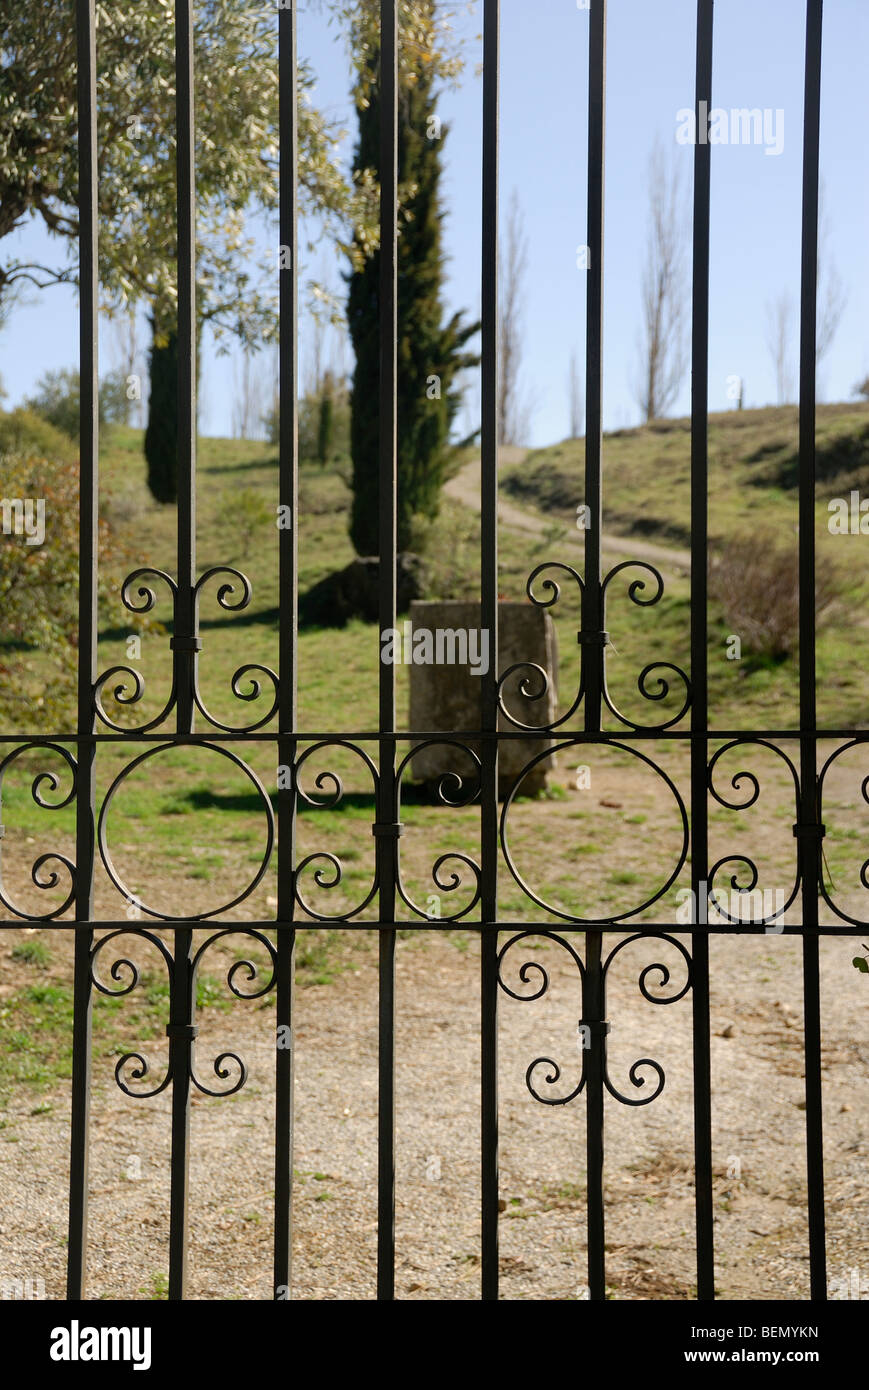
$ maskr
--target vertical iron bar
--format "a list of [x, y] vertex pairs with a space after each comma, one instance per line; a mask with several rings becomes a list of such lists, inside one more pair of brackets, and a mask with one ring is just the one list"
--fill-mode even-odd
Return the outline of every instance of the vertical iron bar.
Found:
[[[196, 349], [194, 107], [193, 70], [193, 21], [191, 0], [175, 0], [178, 338], [178, 445], [177, 596], [172, 643], [176, 668], [178, 734], [193, 733], [197, 643], [194, 594], [196, 561], [195, 552]], [[169, 1024], [172, 1106], [169, 1299], [178, 1301], [186, 1296], [187, 1257], [190, 1090], [194, 1029], [193, 932], [189, 926], [175, 929], [175, 957]]]
[[701, 1301], [714, 1299], [714, 1243], [713, 1239], [709, 939], [706, 923], [708, 848], [707, 761], [708, 755], [707, 593], [708, 385], [711, 148], [708, 139], [708, 114], [711, 108], [714, 0], [698, 0], [696, 46], [692, 305], [691, 464], [691, 828], [692, 840], [691, 871], [696, 930], [692, 934], [693, 1012], [693, 1059], [697, 1296]]
[[807, 0], [802, 209], [799, 444], [799, 568], [800, 786], [800, 832], [798, 839], [802, 884], [807, 1174], [811, 1288], [813, 1301], [827, 1298], [825, 1234], [818, 915], [818, 902], [821, 867], [821, 832], [818, 821], [816, 754], [815, 545], [815, 415], [821, 63], [823, 0]]
[[[600, 732], [606, 636], [604, 632], [601, 569], [602, 491], [603, 287], [606, 46], [606, 0], [600, 0], [590, 11], [588, 102], [587, 207], [587, 244], [589, 251], [586, 332], [586, 403], [585, 502], [589, 509], [589, 525], [584, 534], [584, 585], [582, 602], [581, 655], [584, 689], [584, 725], [587, 732]], [[586, 1157], [589, 1297], [597, 1301], [605, 1298], [605, 1234], [603, 1193], [605, 1028], [591, 1026], [586, 1059]], [[586, 931], [586, 974], [583, 987], [583, 1022], [591, 1025], [603, 1024], [602, 931]]]
[[[279, 12], [279, 133], [280, 185], [279, 236], [281, 248], [289, 248], [289, 267], [279, 269], [280, 342], [279, 535], [279, 719], [278, 764], [284, 767], [295, 767], [297, 707], [297, 528], [298, 488], [297, 410], [297, 119], [296, 10], [284, 9]], [[293, 1003], [295, 964], [295, 928], [289, 924], [294, 920], [296, 797], [294, 778], [292, 786], [279, 786], [277, 794], [278, 847], [277, 938], [274, 1291], [277, 1299], [288, 1299], [291, 1291], [294, 1062]]]
[[192, 733], [195, 707], [193, 697], [199, 640], [195, 630], [196, 532], [196, 352], [194, 105], [192, 0], [175, 0], [176, 73], [178, 359], [178, 470], [177, 541], [178, 589], [172, 645], [175, 659], [177, 686], [177, 729], [180, 734]]
[[[79, 184], [80, 330], [81, 411], [80, 415], [78, 640], [75, 922], [89, 925], [94, 919], [95, 789], [95, 713], [93, 693], [97, 674], [98, 452], [98, 257], [96, 46], [94, 0], [77, 0], [77, 101]], [[90, 972], [93, 927], [82, 924], [76, 928], [75, 951], [67, 1298], [80, 1301], [85, 1294], [88, 1179], [92, 998]]]
[[601, 482], [602, 446], [604, 198], [605, 154], [606, 0], [602, 0], [590, 11], [588, 102], [587, 201], [587, 244], [590, 260], [587, 273], [586, 330], [586, 390], [585, 503], [588, 508], [589, 524], [584, 533], [584, 578], [581, 643], [585, 729], [589, 732], [600, 732], [603, 679], [604, 647], [601, 571], [602, 495]]
[[[380, 0], [380, 198], [379, 321], [380, 365], [379, 408], [379, 622], [381, 634], [396, 626], [397, 469], [397, 210], [398, 188], [398, 45], [396, 0]], [[395, 1231], [395, 1117], [394, 1094], [395, 964], [396, 932], [394, 926], [396, 890], [397, 819], [395, 790], [395, 750], [394, 737], [396, 720], [394, 667], [381, 659], [379, 671], [379, 776], [375, 850], [379, 890], [379, 1096], [378, 1129], [378, 1300], [394, 1299]]]
[[481, 686], [481, 1075], [481, 1202], [482, 1236], [481, 1255], [482, 1299], [488, 1302], [499, 1299], [499, 1244], [498, 1221], [499, 1179], [498, 1050], [498, 931], [486, 924], [497, 922], [498, 795], [497, 686], [499, 667], [498, 650], [497, 401], [498, 363], [497, 340], [500, 6], [499, 0], [485, 0], [483, 46], [482, 292], [481, 447], [481, 626], [489, 633], [490, 661]]
[[193, 973], [193, 928], [185, 926], [174, 931], [174, 964], [171, 981], [170, 1020], [167, 1030], [169, 1042], [169, 1065], [172, 1078], [170, 1236], [168, 1297], [172, 1302], [186, 1298], [189, 1225], [188, 1202], [190, 1094], [194, 1041], [197, 1030], [193, 1022], [195, 985]]
[[605, 1300], [605, 1220], [603, 1190], [604, 1152], [604, 1086], [605, 1048], [604, 989], [602, 965], [603, 931], [587, 931], [585, 969], [582, 988], [583, 1010], [582, 1022], [588, 1029], [589, 1042], [586, 1052], [587, 1133], [586, 1146], [588, 1271], [589, 1299], [598, 1301]]

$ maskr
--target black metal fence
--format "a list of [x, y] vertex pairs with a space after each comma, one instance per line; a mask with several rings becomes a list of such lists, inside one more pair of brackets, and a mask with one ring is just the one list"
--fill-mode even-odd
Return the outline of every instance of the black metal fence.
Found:
[[[312, 919], [347, 931], [373, 922], [379, 932], [378, 1298], [394, 1297], [395, 1237], [395, 935], [403, 927], [442, 929], [460, 916], [480, 937], [482, 1298], [499, 1297], [498, 1009], [504, 956], [531, 936], [548, 936], [567, 948], [582, 978], [582, 1081], [587, 1109], [588, 1289], [593, 1300], [605, 1298], [605, 1202], [603, 1196], [605, 1096], [629, 1105], [649, 1104], [661, 1092], [663, 1072], [656, 1062], [639, 1061], [631, 1071], [633, 1094], [616, 1089], [607, 1068], [607, 970], [627, 941], [669, 945], [683, 959], [685, 986], [669, 1000], [648, 989], [650, 965], [641, 975], [640, 990], [650, 1002], [692, 998], [697, 1298], [714, 1298], [713, 1189], [711, 1128], [709, 932], [765, 932], [775, 916], [708, 926], [703, 911], [718, 862], [708, 865], [707, 828], [714, 764], [724, 747], [771, 748], [789, 767], [797, 791], [795, 888], [801, 922], [783, 931], [801, 936], [804, 980], [805, 1123], [811, 1287], [815, 1299], [826, 1298], [819, 940], [821, 933], [855, 934], [864, 924], [835, 907], [821, 875], [823, 779], [832, 758], [819, 767], [819, 738], [832, 738], [840, 745], [833, 757], [868, 737], [854, 729], [818, 731], [815, 712], [815, 374], [822, 0], [807, 0], [799, 419], [800, 728], [746, 731], [709, 728], [707, 695], [707, 448], [711, 145], [701, 137], [694, 143], [692, 407], [691, 408], [691, 672], [652, 662], [638, 678], [645, 699], [658, 678], [682, 683], [686, 697], [678, 716], [638, 723], [618, 711], [607, 688], [606, 586], [624, 565], [602, 572], [602, 398], [606, 0], [591, 5], [588, 86], [588, 248], [585, 498], [590, 513], [581, 575], [568, 564], [539, 565], [528, 582], [528, 598], [551, 607], [560, 593], [553, 575], [581, 588], [580, 682], [569, 713], [539, 729], [560, 748], [616, 747], [655, 765], [641, 750], [675, 739], [690, 749], [690, 800], [658, 768], [676, 798], [686, 835], [668, 887], [689, 861], [697, 918], [688, 928], [676, 921], [625, 936], [625, 916], [591, 920], [563, 915], [571, 940], [557, 935], [535, 912], [539, 901], [528, 891], [528, 921], [509, 923], [499, 918], [499, 882], [508, 864], [504, 838], [510, 799], [499, 814], [498, 749], [505, 739], [529, 736], [517, 719], [499, 731], [499, 715], [510, 718], [499, 673], [496, 466], [499, 0], [484, 0], [483, 178], [482, 178], [482, 518], [479, 593], [492, 658], [483, 679], [479, 756], [465, 750], [479, 772], [467, 800], [480, 799], [481, 853], [472, 903], [435, 924], [410, 902], [401, 885], [400, 744], [394, 666], [380, 662], [377, 730], [303, 730], [297, 726], [297, 157], [296, 15], [292, 7], [280, 7], [280, 243], [291, 250], [280, 276], [280, 500], [294, 524], [280, 531], [280, 659], [278, 672], [260, 671], [274, 685], [274, 704], [267, 715], [234, 729], [206, 717], [200, 696], [195, 471], [196, 318], [192, 0], [175, 0], [180, 431], [176, 575], [136, 569], [124, 585], [124, 601], [133, 610], [154, 604], [153, 582], [166, 582], [174, 603], [172, 696], [159, 717], [133, 731], [104, 712], [100, 692], [119, 667], [101, 675], [97, 666], [97, 544], [98, 542], [96, 69], [94, 0], [77, 0], [82, 374], [78, 729], [49, 739], [5, 738], [17, 750], [24, 746], [60, 751], [73, 773], [77, 813], [73, 889], [65, 907], [41, 916], [20, 917], [76, 931], [68, 1298], [85, 1295], [92, 1006], [95, 988], [108, 990], [99, 966], [123, 936], [147, 939], [163, 955], [171, 986], [168, 1071], [149, 1089], [147, 1063], [134, 1051], [117, 1063], [117, 1083], [130, 1095], [149, 1096], [171, 1088], [170, 1299], [186, 1291], [189, 1120], [194, 1086], [209, 1095], [230, 1094], [245, 1083], [243, 1063], [229, 1054], [214, 1064], [224, 1087], [208, 1088], [194, 1069], [196, 973], [205, 950], [230, 932], [246, 934], [269, 953], [279, 1036], [292, 1039], [296, 934]], [[275, 815], [263, 796], [269, 821], [267, 857], [278, 857], [275, 920], [240, 922], [212, 915], [209, 938], [194, 948], [194, 921], [141, 907], [156, 920], [153, 931], [123, 918], [96, 922], [94, 867], [110, 866], [96, 795], [96, 773], [101, 747], [134, 739], [142, 748], [120, 776], [159, 749], [190, 745], [219, 750], [244, 770], [244, 748], [267, 744], [281, 765], [294, 769], [288, 784], [278, 788]], [[377, 767], [365, 755], [376, 788], [376, 882], [359, 910], [332, 916], [312, 913], [301, 899], [295, 829], [302, 796], [298, 772], [312, 748], [378, 746]], [[381, 101], [379, 607], [381, 632], [396, 626], [397, 0], [382, 0]], [[274, 1290], [285, 1298], [291, 1286], [294, 1047], [276, 1047]], [[695, 113], [701, 133], [712, 104], [713, 0], [697, 0]], [[220, 604], [229, 609], [233, 583], [249, 588], [234, 569], [225, 574]], [[822, 896], [841, 925], [819, 926]], [[640, 563], [660, 597], [664, 579], [651, 565]], [[443, 732], [412, 729], [414, 740], [444, 740]], [[800, 745], [798, 768], [781, 745], [793, 739]], [[652, 1067], [653, 1084], [643, 1086], [637, 1068]], [[449, 739], [458, 749], [472, 741], [466, 733]]]

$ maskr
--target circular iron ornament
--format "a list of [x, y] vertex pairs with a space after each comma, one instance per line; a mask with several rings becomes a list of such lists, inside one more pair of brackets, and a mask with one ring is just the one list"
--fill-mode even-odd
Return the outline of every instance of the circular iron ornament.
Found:
[[[550, 976], [545, 967], [537, 961], [529, 960], [523, 962], [518, 971], [519, 978], [523, 984], [531, 984], [533, 976], [537, 976], [540, 984], [529, 993], [518, 993], [505, 981], [502, 968], [506, 954], [519, 943], [529, 938], [549, 940], [565, 950], [577, 968], [581, 981], [585, 975], [585, 969], [582, 959], [572, 945], [557, 933], [542, 929], [522, 931], [513, 936], [500, 948], [497, 959], [497, 975], [499, 987], [512, 998], [524, 1002], [532, 1002], [544, 996], [550, 987]], [[533, 1060], [526, 1069], [525, 1080], [528, 1091], [538, 1102], [551, 1106], [560, 1106], [568, 1104], [580, 1094], [586, 1083], [584, 1055], [579, 1082], [568, 1095], [557, 1097], [545, 1094], [537, 1089], [535, 1074], [540, 1067], [548, 1069], [542, 1079], [549, 1086], [557, 1084], [563, 1074], [561, 1065], [554, 1059], [542, 1056]]]
[[[376, 896], [379, 885], [376, 869], [370, 890], [362, 903], [342, 913], [329, 914], [317, 911], [302, 894], [301, 883], [303, 873], [313, 865], [317, 865], [313, 874], [314, 881], [319, 888], [329, 891], [338, 887], [343, 880], [343, 866], [339, 858], [329, 851], [315, 851], [299, 861], [296, 867], [294, 892], [296, 900], [304, 911], [313, 919], [324, 922], [337, 922], [350, 920], [364, 911]], [[322, 740], [306, 749], [294, 764], [293, 784], [300, 801], [314, 809], [332, 809], [340, 803], [344, 794], [344, 787], [340, 774], [327, 770], [317, 773], [314, 786], [322, 793], [331, 788], [324, 800], [318, 800], [306, 792], [301, 785], [301, 769], [310, 757], [326, 748], [344, 747], [360, 757], [370, 772], [373, 780], [375, 800], [379, 786], [379, 774], [376, 766], [364, 749], [346, 739]]]
[[[194, 682], [193, 698], [197, 707], [212, 726], [224, 732], [239, 733], [254, 732], [270, 722], [278, 709], [279, 699], [279, 678], [272, 669], [259, 663], [248, 663], [236, 670], [231, 679], [231, 690], [234, 697], [245, 702], [256, 702], [263, 692], [263, 687], [256, 674], [265, 676], [272, 685], [272, 702], [266, 713], [250, 724], [239, 726], [225, 724], [208, 710], [200, 693], [198, 675]], [[232, 567], [222, 566], [209, 569], [198, 580], [194, 589], [194, 599], [197, 631], [199, 624], [199, 606], [203, 585], [218, 575], [231, 577], [218, 588], [217, 601], [219, 606], [229, 612], [239, 612], [249, 605], [252, 595], [252, 586], [247, 576]], [[241, 588], [241, 595], [236, 601], [231, 601], [236, 592], [236, 586], [233, 580], [237, 580]], [[243, 683], [247, 677], [249, 688], [244, 691]]]
[[[69, 791], [57, 802], [47, 801], [45, 793], [56, 793], [61, 785], [58, 775], [49, 769], [37, 773], [31, 784], [31, 798], [40, 809], [60, 810], [71, 804], [75, 797], [77, 788], [77, 764], [75, 758], [63, 745], [47, 740], [35, 740], [15, 748], [0, 761], [0, 807], [2, 803], [3, 780], [9, 767], [21, 756], [36, 749], [58, 753], [71, 773]], [[37, 857], [31, 866], [30, 877], [35, 886], [42, 890], [52, 890], [59, 882], [59, 873], [53, 869], [43, 876], [42, 871], [48, 864], [61, 865], [69, 875], [70, 885], [68, 894], [61, 904], [44, 913], [31, 913], [18, 906], [4, 892], [2, 882], [2, 855], [0, 855], [0, 902], [11, 913], [22, 920], [37, 921], [50, 921], [63, 915], [74, 902], [76, 889], [76, 867], [73, 861], [59, 851], [50, 851]]]
[[[685, 962], [686, 976], [684, 985], [672, 995], [661, 997], [650, 992], [647, 982], [652, 972], [657, 972], [660, 978], [657, 987], [664, 990], [671, 981], [671, 972], [665, 962], [651, 962], [640, 971], [638, 986], [643, 997], [652, 1004], [667, 1005], [678, 1002], [686, 995], [693, 984], [693, 968], [691, 955], [682, 942], [666, 933], [654, 932], [637, 932], [617, 943], [607, 957], [602, 967], [602, 997], [605, 1002], [605, 991], [608, 971], [617, 955], [626, 947], [637, 941], [659, 940], [675, 948]], [[646, 1078], [641, 1075], [641, 1069], [650, 1068], [657, 1080], [653, 1089], [641, 1097], [626, 1095], [617, 1089], [610, 1078], [606, 1051], [604, 1051], [603, 1081], [607, 1091], [621, 1103], [635, 1107], [649, 1104], [659, 1096], [664, 1088], [666, 1079], [663, 1067], [653, 1059], [644, 1056], [632, 1063], [628, 1073], [631, 1084], [638, 1090], [646, 1085]]]
[[[463, 777], [460, 773], [447, 771], [438, 779], [437, 796], [440, 803], [454, 809], [470, 805], [480, 796], [482, 766], [480, 758], [470, 747], [453, 738], [432, 738], [416, 744], [401, 761], [395, 772], [397, 807], [397, 819], [400, 820], [401, 796], [401, 780], [405, 769], [412, 758], [428, 747], [441, 745], [455, 747], [464, 752], [473, 763], [476, 776], [472, 779]], [[459, 911], [449, 915], [433, 918], [416, 904], [406, 891], [402, 877], [400, 852], [397, 856], [396, 871], [396, 887], [398, 894], [411, 911], [424, 920], [447, 924], [460, 920], [473, 910], [481, 897], [481, 868], [473, 859], [459, 851], [449, 851], [439, 856], [432, 868], [432, 881], [439, 892], [453, 892], [462, 886], [463, 877], [453, 869], [448, 878], [440, 878], [440, 872], [447, 863], [461, 863], [470, 870], [474, 878], [474, 892], [471, 901]], [[447, 792], [448, 786], [454, 791], [451, 797]]]
[[173, 743], [160, 744], [141, 753], [117, 775], [106, 793], [100, 812], [97, 830], [97, 842], [101, 859], [110, 879], [126, 901], [156, 919], [171, 922], [189, 922], [200, 921], [226, 913], [240, 904], [256, 889], [265, 874], [272, 855], [275, 838], [274, 814], [269, 796], [255, 772], [232, 750], [209, 742], [202, 742], [195, 745], [199, 749], [215, 752], [235, 765], [252, 783], [262, 802], [267, 824], [266, 845], [261, 864], [249, 884], [231, 900], [207, 911], [178, 915], [162, 912], [150, 906], [125, 885], [113, 863], [106, 839], [106, 825], [109, 811], [117, 790], [136, 768], [162, 753], [172, 751], [179, 746]]
[[[509, 667], [500, 677], [497, 684], [497, 700], [499, 710], [510, 723], [518, 729], [536, 732], [544, 732], [558, 728], [568, 722], [580, 707], [584, 693], [584, 679], [581, 671], [579, 689], [569, 709], [561, 716], [551, 722], [537, 725], [524, 722], [511, 713], [505, 702], [504, 687], [509, 677], [521, 671], [528, 673], [519, 683], [519, 693], [526, 699], [541, 699], [548, 693], [550, 686], [549, 674], [539, 664], [531, 662], [520, 662]], [[547, 576], [539, 586], [547, 593], [547, 598], [535, 593], [534, 585], [539, 576], [548, 570], [561, 571], [578, 584], [581, 598], [584, 588], [584, 582], [577, 570], [568, 564], [557, 561], [546, 561], [535, 568], [526, 582], [526, 594], [531, 603], [540, 608], [547, 609], [553, 607], [561, 598], [561, 589], [557, 580]]]
[[[90, 981], [98, 991], [111, 997], [122, 997], [131, 993], [140, 982], [139, 972], [134, 962], [123, 956], [113, 961], [109, 972], [112, 980], [119, 982], [120, 988], [111, 988], [99, 974], [99, 957], [109, 943], [123, 935], [147, 941], [158, 949], [166, 964], [171, 988], [175, 973], [174, 960], [167, 946], [155, 933], [143, 928], [118, 928], [106, 934], [91, 948], [89, 970]], [[119, 1057], [114, 1070], [116, 1084], [123, 1093], [135, 1099], [150, 1099], [165, 1090], [172, 1079], [171, 1061], [167, 1063], [167, 1070], [160, 1083], [148, 1090], [131, 1087], [129, 1082], [143, 1080], [150, 1075], [151, 1067], [147, 1057], [135, 1050]], [[123, 984], [124, 974], [128, 974], [128, 982]], [[129, 1063], [136, 1064], [128, 1071]]]
[[[524, 894], [539, 907], [563, 920], [581, 926], [597, 926], [621, 922], [646, 910], [666, 894], [678, 877], [687, 857], [689, 845], [689, 825], [687, 811], [680, 793], [669, 775], [647, 756], [634, 747], [614, 740], [581, 742], [575, 739], [567, 739], [534, 756], [519, 773], [503, 805], [500, 821], [500, 842], [504, 858], [515, 881]], [[682, 830], [682, 844], [675, 866], [663, 885], [640, 904], [620, 913], [614, 913], [602, 918], [586, 918], [567, 912], [549, 903], [529, 888], [513, 863], [507, 839], [507, 820], [515, 797], [526, 775], [540, 762], [570, 748], [579, 746], [583, 748], [600, 747], [620, 749], [646, 764], [664, 783], [672, 794], [681, 818]]]
[[[864, 746], [864, 740], [854, 739], [834, 751], [826, 760], [818, 777], [817, 788], [818, 821], [823, 821], [822, 804], [824, 782], [829, 768], [844, 754], [857, 747]], [[862, 928], [869, 925], [869, 920], [853, 916], [840, 907], [827, 890], [823, 872], [819, 876], [819, 890], [825, 902], [838, 918], [851, 924]], [[860, 867], [859, 877], [862, 886], [869, 891], [869, 858]], [[864, 801], [869, 805], [869, 775], [861, 781], [861, 794]]]
[[[736, 747], [763, 747], [772, 752], [783, 761], [791, 775], [794, 786], [795, 821], [799, 821], [799, 775], [792, 761], [782, 749], [764, 738], [747, 736], [732, 739], [717, 750], [708, 764], [707, 775], [707, 788], [718, 804], [730, 810], [744, 810], [754, 805], [760, 797], [760, 784], [756, 775], [743, 767], [730, 777], [730, 785], [737, 794], [744, 779], [749, 783], [751, 790], [747, 800], [729, 799], [714, 786], [715, 772], [720, 759]], [[743, 865], [748, 871], [748, 883], [740, 883], [737, 871], [730, 873], [731, 890], [748, 895], [753, 892], [760, 880], [757, 865], [749, 855], [731, 854], [718, 859], [709, 869], [707, 879], [707, 894], [716, 911], [730, 923], [739, 924], [746, 920], [729, 913], [716, 896], [714, 886], [716, 875], [725, 866]], [[786, 902], [774, 912], [751, 919], [753, 925], [766, 925], [785, 915], [797, 897], [800, 885], [800, 865], [797, 857], [793, 888]]]
[[[672, 727], [683, 719], [690, 707], [692, 698], [690, 677], [682, 668], [670, 662], [658, 661], [644, 666], [637, 679], [637, 688], [643, 698], [650, 701], [664, 700], [670, 692], [670, 684], [663, 673], [667, 672], [675, 676], [684, 687], [684, 700], [678, 712], [669, 718], [657, 723], [647, 724], [633, 720], [617, 708], [608, 691], [605, 662], [602, 695], [607, 708], [622, 723], [637, 732], [659, 732]], [[647, 581], [635, 578], [628, 587], [628, 598], [639, 607], [652, 607], [660, 601], [665, 587], [663, 577], [655, 567], [646, 561], [630, 560], [618, 563], [603, 579], [601, 591], [603, 624], [606, 625], [606, 603], [608, 586], [618, 573], [631, 568], [646, 570], [655, 580], [655, 591], [648, 597], [642, 596]]]
[[[141, 726], [117, 724], [106, 712], [102, 703], [104, 689], [114, 676], [124, 677], [112, 692], [115, 701], [122, 709], [137, 704], [145, 693], [145, 681], [139, 672], [128, 666], [116, 665], [103, 672], [96, 680], [93, 693], [95, 715], [113, 732], [136, 734], [147, 732], [162, 724], [175, 705], [177, 697], [174, 669], [171, 689], [166, 704], [157, 716]], [[132, 572], [123, 582], [121, 589], [121, 599], [128, 611], [140, 614], [152, 611], [158, 601], [152, 584], [140, 583], [137, 590], [138, 604], [131, 596], [131, 586], [146, 577], [164, 582], [170, 591], [174, 608], [178, 592], [175, 580], [164, 571], [150, 567], [143, 567]], [[128, 694], [128, 681], [132, 683], [132, 692]]]

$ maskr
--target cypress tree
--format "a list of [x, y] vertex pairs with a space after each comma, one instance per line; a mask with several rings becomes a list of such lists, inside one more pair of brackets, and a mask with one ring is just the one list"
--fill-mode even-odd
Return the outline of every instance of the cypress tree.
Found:
[[332, 444], [333, 422], [332, 380], [331, 373], [327, 372], [322, 383], [318, 412], [317, 455], [320, 466], [325, 467], [330, 456]]
[[[449, 432], [462, 398], [455, 388], [455, 377], [462, 368], [477, 364], [479, 357], [462, 350], [480, 324], [466, 324], [459, 312], [444, 325], [441, 295], [444, 261], [441, 240], [442, 215], [440, 204], [441, 153], [447, 130], [435, 118], [436, 95], [430, 66], [421, 61], [403, 69], [399, 84], [399, 186], [403, 193], [398, 242], [397, 355], [398, 473], [398, 549], [411, 548], [420, 521], [437, 516], [445, 467], [451, 452]], [[351, 449], [353, 469], [353, 500], [350, 535], [358, 554], [369, 555], [378, 551], [378, 400], [379, 378], [378, 284], [380, 256], [377, 250], [348, 275], [348, 324], [356, 358], [351, 397]], [[359, 100], [363, 79], [357, 84], [358, 140], [354, 160], [354, 176], [372, 169], [379, 186], [380, 89], [378, 79], [379, 51], [374, 44], [369, 48], [365, 103]]]
[[149, 358], [150, 378], [150, 391], [147, 424], [144, 443], [148, 487], [156, 501], [163, 503], [177, 502], [178, 455], [177, 450], [178, 410], [178, 341], [176, 331], [171, 331], [165, 341], [154, 334]]

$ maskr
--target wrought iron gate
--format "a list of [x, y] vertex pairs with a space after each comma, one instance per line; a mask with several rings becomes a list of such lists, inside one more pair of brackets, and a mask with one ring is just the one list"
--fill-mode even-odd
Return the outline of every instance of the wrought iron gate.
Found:
[[[230, 932], [255, 938], [271, 960], [277, 1030], [292, 1039], [296, 937], [306, 919], [348, 930], [374, 920], [379, 932], [378, 1297], [394, 1297], [395, 946], [397, 928], [440, 929], [459, 917], [480, 936], [482, 1296], [493, 1301], [499, 1293], [499, 1189], [498, 1012], [504, 954], [532, 936], [548, 936], [567, 948], [582, 978], [582, 1081], [587, 1111], [588, 1284], [592, 1300], [605, 1298], [603, 1148], [605, 1095], [631, 1106], [653, 1101], [664, 1083], [659, 1065], [644, 1058], [631, 1069], [632, 1094], [620, 1093], [607, 1070], [606, 972], [627, 941], [669, 944], [684, 961], [693, 1010], [697, 1295], [714, 1298], [709, 986], [709, 932], [763, 932], [772, 919], [707, 925], [709, 799], [714, 765], [723, 747], [764, 745], [785, 761], [796, 786], [796, 876], [788, 906], [799, 900], [801, 924], [783, 928], [803, 940], [805, 1117], [812, 1298], [826, 1298], [819, 966], [819, 936], [863, 929], [829, 898], [821, 873], [823, 781], [833, 757], [868, 738], [854, 729], [818, 731], [815, 706], [814, 427], [822, 0], [807, 0], [801, 292], [799, 455], [800, 728], [746, 731], [709, 728], [707, 705], [707, 436], [711, 144], [699, 138], [694, 153], [691, 475], [691, 673], [655, 661], [639, 675], [640, 695], [654, 701], [666, 673], [686, 691], [681, 712], [659, 723], [631, 720], [617, 709], [607, 688], [606, 586], [625, 565], [602, 571], [602, 371], [606, 0], [594, 0], [590, 11], [588, 146], [587, 422], [584, 497], [590, 513], [582, 576], [568, 564], [540, 565], [528, 581], [529, 599], [544, 608], [558, 600], [555, 572], [581, 589], [580, 669], [577, 694], [567, 714], [536, 731], [554, 738], [558, 748], [617, 747], [656, 765], [641, 751], [677, 739], [690, 749], [690, 805], [663, 772], [681, 810], [685, 841], [668, 887], [689, 858], [698, 919], [687, 931], [677, 920], [624, 937], [623, 917], [565, 918], [568, 932], [584, 934], [584, 950], [540, 923], [531, 891], [526, 923], [499, 920], [498, 882], [509, 863], [504, 838], [510, 799], [499, 814], [498, 757], [503, 740], [529, 736], [506, 706], [497, 655], [498, 569], [496, 433], [499, 48], [499, 0], [484, 0], [482, 239], [482, 484], [481, 605], [492, 656], [482, 683], [482, 721], [475, 755], [482, 841], [472, 903], [434, 926], [402, 888], [400, 782], [410, 756], [400, 759], [394, 666], [379, 665], [379, 724], [377, 730], [303, 730], [297, 720], [297, 324], [296, 14], [289, 4], [280, 6], [280, 243], [291, 252], [280, 274], [280, 503], [294, 523], [280, 531], [280, 660], [278, 672], [242, 668], [232, 682], [237, 696], [244, 677], [257, 675], [274, 686], [273, 706], [241, 729], [207, 716], [198, 687], [199, 598], [205, 578], [223, 576], [219, 602], [226, 609], [244, 606], [250, 585], [233, 569], [197, 574], [195, 509], [194, 90], [191, 0], [176, 0], [178, 288], [180, 406], [177, 573], [137, 568], [124, 584], [124, 601], [132, 612], [153, 605], [155, 582], [168, 585], [174, 608], [171, 697], [159, 717], [134, 730], [113, 723], [100, 698], [109, 679], [132, 680], [137, 701], [140, 678], [122, 667], [100, 674], [97, 662], [97, 547], [98, 543], [96, 58], [94, 0], [77, 0], [82, 384], [78, 720], [76, 733], [36, 740], [4, 739], [15, 757], [24, 745], [59, 753], [73, 773], [77, 844], [68, 903], [53, 913], [20, 917], [75, 931], [75, 1003], [67, 1296], [80, 1299], [85, 1291], [92, 999], [106, 985], [100, 962], [119, 937], [146, 938], [163, 956], [171, 985], [168, 1070], [148, 1090], [146, 1060], [132, 1051], [117, 1064], [118, 1083], [131, 1095], [154, 1095], [171, 1087], [170, 1299], [186, 1296], [189, 1125], [192, 1090], [229, 1095], [245, 1083], [243, 1063], [226, 1054], [213, 1065], [225, 1088], [208, 1088], [194, 1067], [196, 973], [205, 950]], [[215, 749], [243, 769], [245, 747], [264, 742], [294, 775], [277, 793], [275, 815], [258, 779], [269, 824], [267, 855], [277, 855], [278, 897], [274, 921], [239, 922], [211, 913], [212, 934], [195, 949], [194, 921], [142, 908], [155, 919], [154, 929], [94, 918], [94, 869], [100, 858], [113, 874], [95, 789], [97, 761], [105, 744], [134, 739], [142, 749], [117, 780], [160, 750], [186, 745]], [[300, 896], [295, 839], [302, 763], [314, 748], [376, 744], [375, 883], [356, 913], [310, 915]], [[382, 0], [380, 297], [379, 630], [396, 626], [397, 3]], [[274, 1296], [286, 1298], [291, 1284], [294, 1048], [276, 1047]], [[697, 0], [695, 111], [700, 131], [712, 99], [713, 0]], [[660, 573], [642, 562], [654, 594], [641, 600], [642, 580], [630, 587], [634, 602], [654, 603], [664, 587]], [[819, 768], [817, 743], [822, 734], [841, 745]], [[843, 924], [819, 926], [822, 895]], [[780, 745], [790, 738], [800, 745], [798, 768]], [[416, 728], [413, 739], [444, 741], [444, 734]], [[648, 987], [648, 966], [639, 982], [646, 999], [664, 1003]], [[646, 1066], [655, 1078], [645, 1090], [638, 1069]], [[447, 740], [461, 748], [473, 740], [464, 733]]]

